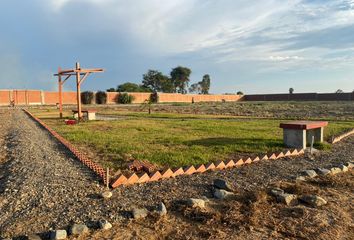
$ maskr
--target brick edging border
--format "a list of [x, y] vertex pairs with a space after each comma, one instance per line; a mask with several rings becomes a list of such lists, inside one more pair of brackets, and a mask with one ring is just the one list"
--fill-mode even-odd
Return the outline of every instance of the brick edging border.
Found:
[[120, 174], [116, 179], [116, 180], [111, 182], [112, 189], [122, 185], [132, 185], [130, 184], [149, 182], [156, 181], [160, 179], [164, 179], [171, 178], [181, 175], [190, 175], [196, 173], [202, 173], [207, 171], [216, 170], [220, 170], [234, 167], [238, 167], [244, 165], [266, 160], [274, 160], [286, 157], [296, 156], [304, 154], [304, 149], [293, 149], [285, 152], [273, 153], [268, 155], [264, 155], [260, 157], [256, 157], [252, 159], [248, 157], [245, 161], [242, 158], [235, 162], [234, 160], [227, 160], [223, 161], [219, 160], [218, 161], [205, 164], [186, 166], [188, 167], [181, 167], [172, 169], [170, 168], [166, 168], [160, 171], [156, 171], [150, 174], [145, 173], [139, 174], [133, 173], [127, 176]]
[[36, 117], [31, 113], [25, 109], [21, 109], [27, 114], [49, 132], [61, 143], [79, 160], [85, 165], [88, 167], [101, 178], [105, 185], [107, 181], [106, 177], [106, 173], [104, 169], [98, 164], [89, 159], [86, 155], [82, 154], [77, 148], [68, 141], [65, 139], [55, 131], [53, 130], [47, 125], [42, 121]]
[[333, 144], [342, 140], [342, 139], [354, 134], [354, 129], [353, 129], [349, 131], [337, 136], [333, 138], [332, 137], [331, 143]]

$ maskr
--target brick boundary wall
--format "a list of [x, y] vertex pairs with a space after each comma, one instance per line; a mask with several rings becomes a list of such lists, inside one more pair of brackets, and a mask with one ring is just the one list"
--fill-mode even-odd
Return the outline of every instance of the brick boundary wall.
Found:
[[[174, 169], [168, 168], [150, 173], [143, 173], [139, 174], [133, 173], [129, 175], [120, 174], [119, 176], [111, 180], [110, 181], [110, 185], [113, 189], [123, 185], [124, 186], [139, 183], [143, 183], [161, 180], [175, 177], [181, 175], [189, 175], [197, 173], [203, 173], [207, 171], [217, 170], [221, 170], [234, 167], [239, 167], [246, 164], [256, 163], [260, 161], [280, 159], [286, 157], [291, 157], [304, 154], [304, 149], [292, 149], [284, 152], [281, 152], [262, 155], [261, 157], [257, 156], [251, 159], [250, 157], [244, 160], [242, 158], [237, 161], [229, 160], [224, 161], [220, 160], [206, 164], [194, 165], [184, 167], [172, 168]], [[98, 164], [89, 159], [86, 155], [81, 153], [77, 148], [38, 118], [25, 109], [22, 110], [49, 132], [85, 165], [97, 174], [102, 180], [105, 185], [107, 183], [106, 174], [103, 168]], [[354, 129], [337, 137], [332, 140], [332, 144], [338, 142], [354, 133]]]
[[354, 101], [354, 92], [350, 93], [304, 93], [282, 94], [263, 94], [245, 95], [244, 98], [245, 101]]
[[[283, 94], [265, 94], [243, 95], [224, 95], [212, 94], [208, 95], [192, 94], [166, 93], [158, 93], [160, 103], [171, 103], [178, 102], [182, 103], [201, 102], [221, 102], [250, 101], [354, 101], [354, 92], [350, 93], [305, 93]], [[17, 105], [23, 105], [27, 106], [32, 105], [57, 105], [59, 96], [58, 92], [54, 92], [37, 90], [0, 90], [0, 106], [9, 106], [12, 100]], [[76, 92], [63, 92], [63, 104], [76, 104]], [[149, 98], [151, 93], [140, 93], [134, 92], [129, 94], [135, 97], [133, 103], [142, 103]], [[116, 104], [116, 100], [119, 93], [117, 92], [107, 92], [107, 104]]]
[[105, 185], [107, 181], [106, 177], [106, 173], [104, 169], [98, 164], [89, 159], [86, 155], [80, 152], [75, 146], [65, 139], [55, 131], [53, 130], [47, 125], [42, 121], [25, 109], [22, 110], [26, 113], [34, 120], [38, 123], [50, 133], [62, 144], [79, 160], [85, 165], [88, 167], [101, 178]]

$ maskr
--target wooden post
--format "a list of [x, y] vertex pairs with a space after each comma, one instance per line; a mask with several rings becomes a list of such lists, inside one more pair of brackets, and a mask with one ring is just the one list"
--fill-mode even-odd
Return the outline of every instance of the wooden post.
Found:
[[63, 112], [62, 105], [62, 81], [60, 73], [58, 76], [59, 92], [59, 106], [60, 118], [63, 118], [63, 114], [62, 110]]
[[82, 117], [81, 110], [81, 99], [80, 82], [80, 74], [79, 69], [80, 71], [80, 65], [78, 61], [76, 64], [76, 71], [77, 69], [76, 76], [77, 92], [77, 103], [78, 117], [78, 121], [80, 121]]

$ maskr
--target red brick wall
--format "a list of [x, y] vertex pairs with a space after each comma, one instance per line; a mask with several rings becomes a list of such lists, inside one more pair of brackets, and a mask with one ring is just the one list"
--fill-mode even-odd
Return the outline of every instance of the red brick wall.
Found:
[[[57, 92], [44, 92], [44, 101], [46, 105], [52, 105], [58, 103], [59, 103], [59, 93]], [[76, 96], [76, 92], [63, 92], [63, 104], [76, 104], [77, 102]]]
[[159, 96], [159, 101], [162, 102], [192, 102], [193, 99], [195, 103], [196, 102], [220, 102], [224, 100], [225, 101], [237, 101], [242, 100], [243, 96], [237, 95], [208, 95], [190, 94], [186, 94], [166, 93], [160, 93]]
[[6, 90], [1, 90], [0, 93], [0, 105], [9, 105], [10, 101], [10, 91]]
[[42, 102], [41, 95], [41, 91], [36, 91], [38, 90], [34, 91], [30, 90], [28, 91], [27, 92], [27, 96], [28, 102], [30, 105], [33, 104], [41, 104]]

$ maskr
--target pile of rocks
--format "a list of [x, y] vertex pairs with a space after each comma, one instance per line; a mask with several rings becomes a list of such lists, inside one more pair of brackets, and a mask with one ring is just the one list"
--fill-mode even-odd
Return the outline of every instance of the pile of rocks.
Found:
[[[68, 231], [64, 229], [50, 230], [49, 235], [49, 239], [52, 240], [63, 240], [67, 239], [69, 235], [75, 237], [80, 237], [85, 235], [89, 233], [90, 231], [89, 227], [85, 224], [81, 223], [77, 224], [74, 224], [70, 227]], [[98, 221], [98, 225], [100, 229], [106, 230], [112, 228], [112, 224], [107, 221], [108, 220], [102, 219]], [[28, 234], [25, 239], [30, 240], [41, 240], [40, 236], [36, 234]]]
[[[278, 202], [281, 202], [289, 206], [293, 206], [299, 204], [300, 202], [305, 203], [313, 207], [318, 207], [327, 204], [327, 201], [321, 197], [316, 195], [305, 195], [299, 196], [291, 193], [287, 193], [283, 190], [279, 188], [274, 188], [270, 190], [270, 194], [275, 197]], [[319, 176], [331, 175], [335, 175], [339, 173], [346, 172], [354, 168], [354, 162], [348, 162], [347, 163], [341, 164], [337, 166], [334, 166], [328, 169], [324, 168], [311, 169], [302, 171], [299, 176], [295, 177], [297, 181], [304, 181], [315, 178]]]
[[296, 177], [296, 180], [301, 181], [306, 181], [307, 179], [311, 179], [316, 177], [320, 175], [320, 176], [331, 175], [335, 175], [343, 172], [347, 172], [352, 169], [354, 168], [354, 162], [346, 162], [348, 163], [344, 163], [337, 166], [334, 166], [328, 169], [324, 168], [320, 168], [307, 170], [301, 172], [299, 176]]
[[277, 201], [285, 204], [289, 206], [294, 206], [300, 203], [301, 202], [305, 203], [313, 207], [318, 207], [327, 204], [327, 201], [321, 197], [316, 195], [304, 195], [300, 196], [293, 194], [287, 193], [283, 190], [279, 188], [275, 188], [270, 191], [270, 192], [276, 199]]

